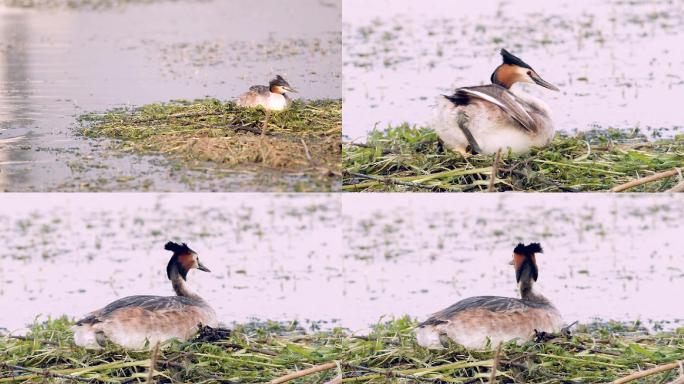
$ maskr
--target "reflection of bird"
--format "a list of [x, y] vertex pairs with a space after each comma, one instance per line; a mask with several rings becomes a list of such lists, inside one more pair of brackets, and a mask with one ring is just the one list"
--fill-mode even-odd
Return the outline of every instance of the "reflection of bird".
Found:
[[492, 296], [480, 296], [464, 299], [445, 309], [432, 315], [429, 319], [419, 324], [415, 330], [418, 344], [424, 347], [438, 349], [443, 347], [442, 337], [446, 337], [468, 348], [482, 348], [490, 340], [492, 345], [515, 339], [528, 340], [534, 336], [535, 330], [550, 333], [559, 331], [562, 326], [562, 320], [559, 313], [549, 300], [533, 291], [532, 287], [538, 276], [538, 269], [534, 255], [543, 251], [538, 242], [527, 245], [519, 244], [514, 248], [512, 264], [515, 268], [521, 299]]
[[237, 105], [245, 107], [256, 107], [260, 106], [267, 110], [280, 111], [284, 110], [290, 105], [291, 101], [286, 92], [296, 92], [282, 76], [278, 75], [269, 82], [269, 86], [257, 85], [251, 86], [249, 90], [240, 96], [237, 100]]
[[542, 101], [518, 90], [512, 91], [511, 86], [517, 82], [524, 82], [537, 84], [558, 92], [558, 88], [542, 79], [530, 66], [517, 57], [502, 49], [503, 63], [496, 68], [491, 77], [491, 85], [457, 88], [453, 95], [440, 97], [437, 102], [436, 117], [432, 126], [444, 144], [450, 149], [465, 154], [468, 148], [473, 152], [488, 154], [509, 148], [514, 152], [526, 152], [532, 147], [542, 147], [548, 145], [553, 138], [554, 128], [550, 108]]
[[199, 324], [215, 327], [217, 323], [215, 312], [201, 297], [189, 291], [185, 284], [189, 270], [195, 268], [203, 271], [210, 272], [199, 260], [197, 254], [186, 245], [169, 242], [165, 245], [165, 249], [174, 252], [167, 266], [167, 275], [177, 296], [164, 297], [160, 296], [131, 296], [117, 300], [79, 320], [72, 328], [76, 345], [96, 349], [104, 346], [107, 340], [126, 348], [135, 349], [143, 348], [148, 341], [151, 347], [159, 342], [171, 339], [188, 340], [197, 330]]

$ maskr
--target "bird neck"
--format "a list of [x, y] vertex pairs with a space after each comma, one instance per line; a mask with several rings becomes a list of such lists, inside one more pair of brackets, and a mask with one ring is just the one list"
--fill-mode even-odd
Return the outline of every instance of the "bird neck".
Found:
[[550, 301], [542, 295], [533, 290], [533, 284], [534, 284], [532, 279], [522, 279], [519, 283], [519, 288], [520, 296], [522, 300], [529, 301], [542, 304], [546, 304], [550, 305]]
[[170, 278], [172, 285], [173, 289], [177, 296], [192, 298], [201, 300], [201, 297], [196, 294], [188, 289], [185, 279], [181, 275], [176, 265], [172, 265], [170, 272]]
[[516, 72], [515, 67], [507, 64], [503, 64], [498, 66], [492, 74], [490, 79], [493, 84], [499, 85], [509, 90], [513, 84], [519, 80], [519, 74]]
[[528, 110], [536, 112], [547, 117], [551, 117], [551, 109], [544, 101], [525, 92], [519, 86], [509, 89], [509, 91], [525, 104], [523, 107]]

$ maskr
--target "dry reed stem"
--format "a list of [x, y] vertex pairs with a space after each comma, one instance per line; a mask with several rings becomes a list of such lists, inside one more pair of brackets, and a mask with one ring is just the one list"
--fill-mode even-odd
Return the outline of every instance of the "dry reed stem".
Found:
[[332, 362], [315, 366], [307, 369], [294, 372], [280, 377], [270, 381], [269, 384], [279, 384], [316, 373], [332, 369], [337, 367], [337, 362]]
[[676, 175], [680, 173], [682, 169], [677, 168], [662, 172], [646, 177], [635, 180], [630, 181], [612, 188], [610, 192], [621, 192], [634, 187], [651, 182]]
[[[490, 376], [489, 383], [494, 384], [496, 384], [496, 376], [498, 364], [499, 364], [502, 347], [503, 342], [499, 342], [494, 358], [494, 362], [492, 366], [492, 370]], [[500, 150], [498, 154], [497, 155], [497, 159], [500, 152]]]
[[680, 183], [671, 188], [672, 189], [667, 190], [667, 192], [684, 192], [684, 181], [683, 179]]
[[637, 372], [634, 373], [619, 379], [612, 382], [612, 384], [621, 384], [626, 383], [645, 377], [666, 371], [670, 370], [675, 369], [680, 366], [683, 362], [679, 361], [659, 366], [643, 371]]
[[147, 380], [147, 384], [149, 384], [153, 383], [153, 379], [156, 367], [157, 361], [159, 356], [160, 344], [161, 343], [157, 342], [151, 355], [150, 365]]
[[492, 172], [490, 178], [488, 189], [487, 191], [489, 192], [493, 192], [494, 190], [494, 186], [496, 182], [497, 176], [502, 150], [500, 149], [499, 149], [496, 154], [494, 162], [492, 166]]

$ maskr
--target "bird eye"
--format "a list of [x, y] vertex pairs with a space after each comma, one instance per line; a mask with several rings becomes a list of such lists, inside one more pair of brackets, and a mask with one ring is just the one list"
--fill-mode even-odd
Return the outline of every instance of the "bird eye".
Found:
[[527, 75], [531, 77], [532, 76], [532, 72], [531, 71], [527, 71]]

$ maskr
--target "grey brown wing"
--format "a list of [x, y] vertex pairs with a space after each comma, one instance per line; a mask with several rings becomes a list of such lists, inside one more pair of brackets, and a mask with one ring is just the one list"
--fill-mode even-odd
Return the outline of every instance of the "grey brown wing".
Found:
[[452, 96], [444, 96], [456, 105], [466, 105], [474, 99], [482, 100], [496, 105], [500, 108], [513, 119], [520, 124], [523, 129], [532, 132], [536, 131], [536, 124], [532, 118], [516, 96], [505, 88], [498, 85], [492, 84], [493, 85], [458, 88]]
[[419, 324], [419, 326], [434, 325], [446, 323], [455, 315], [463, 311], [471, 309], [483, 309], [494, 312], [506, 312], [527, 309], [531, 307], [537, 307], [536, 303], [512, 298], [495, 296], [478, 296], [468, 298], [460, 301], [441, 311], [434, 314], [427, 320]]
[[270, 89], [268, 86], [260, 85], [254, 85], [249, 88], [249, 91], [261, 95], [267, 95], [270, 93]]
[[122, 298], [111, 303], [99, 310], [93, 312], [76, 323], [77, 325], [97, 323], [102, 321], [102, 318], [106, 317], [116, 311], [124, 308], [137, 307], [151, 311], [180, 309], [194, 305], [193, 301], [185, 297], [177, 296], [164, 297], [160, 296], [140, 295], [138, 296], [131, 296]]

